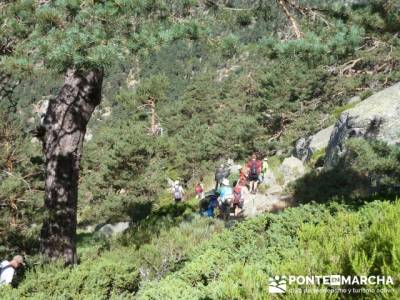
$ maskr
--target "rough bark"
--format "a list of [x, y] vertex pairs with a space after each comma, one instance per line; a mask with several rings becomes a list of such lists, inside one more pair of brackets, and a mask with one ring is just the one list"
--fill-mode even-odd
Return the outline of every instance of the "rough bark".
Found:
[[82, 153], [83, 145], [87, 124], [96, 106], [100, 104], [103, 74], [103, 70], [94, 70], [84, 73], [69, 69], [66, 74], [64, 84], [57, 98], [50, 102], [43, 123], [44, 134], [43, 139], [43, 148], [45, 159], [45, 208], [47, 212], [41, 232], [41, 253], [51, 260], [62, 258], [66, 264], [73, 264], [77, 262], [76, 249], [76, 236], [79, 166]]

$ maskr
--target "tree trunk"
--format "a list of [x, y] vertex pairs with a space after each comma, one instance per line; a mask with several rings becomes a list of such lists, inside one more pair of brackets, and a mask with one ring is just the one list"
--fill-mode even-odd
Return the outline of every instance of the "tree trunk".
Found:
[[76, 234], [79, 167], [87, 124], [96, 106], [100, 104], [103, 75], [103, 70], [92, 70], [85, 74], [74, 70], [68, 70], [66, 74], [64, 84], [57, 98], [50, 102], [42, 125], [44, 130], [43, 143], [43, 150], [45, 158], [45, 207], [47, 214], [44, 220], [41, 235], [41, 253], [51, 260], [62, 258], [66, 264], [73, 264], [77, 262], [76, 249]]

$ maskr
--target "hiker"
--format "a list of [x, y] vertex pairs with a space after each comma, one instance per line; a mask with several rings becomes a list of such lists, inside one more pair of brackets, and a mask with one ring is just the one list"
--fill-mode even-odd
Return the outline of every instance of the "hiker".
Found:
[[203, 198], [205, 197], [204, 190], [203, 177], [200, 177], [200, 181], [196, 184], [195, 188], [196, 198], [199, 200], [205, 199]]
[[206, 196], [202, 199], [200, 200], [199, 204], [200, 210], [200, 214], [201, 216], [210, 217], [214, 217], [214, 211], [218, 206], [218, 193], [214, 193]]
[[182, 202], [183, 200], [184, 192], [183, 188], [180, 184], [179, 180], [175, 181], [174, 185], [171, 190], [172, 190], [172, 194], [175, 201], [175, 203]]
[[217, 191], [221, 186], [221, 182], [222, 184], [223, 179], [229, 177], [230, 173], [230, 169], [224, 166], [226, 165], [223, 164], [222, 163], [216, 171], [215, 174], [215, 183], [216, 181], [215, 191]]
[[244, 165], [240, 170], [239, 180], [238, 184], [242, 186], [245, 186], [247, 181], [248, 173], [248, 169], [246, 165]]
[[256, 154], [253, 154], [250, 161], [247, 163], [247, 167], [249, 171], [248, 175], [248, 179], [250, 183], [250, 191], [252, 194], [256, 194], [258, 185], [259, 177], [261, 173], [262, 169], [262, 161], [258, 160]]
[[4, 260], [0, 265], [0, 286], [2, 285], [6, 285], [11, 284], [14, 275], [16, 270], [25, 264], [22, 256], [21, 255], [17, 255], [10, 261]]
[[221, 186], [219, 190], [219, 204], [220, 210], [224, 220], [226, 221], [229, 219], [230, 211], [231, 204], [233, 200], [233, 191], [228, 179], [224, 178], [222, 181]]
[[214, 211], [218, 206], [218, 195], [216, 194], [214, 194], [210, 196], [210, 198], [209, 203], [207, 209], [207, 216], [210, 217], [214, 217]]
[[268, 158], [266, 157], [265, 156], [262, 162], [262, 170], [260, 178], [260, 183], [264, 182], [265, 179], [268, 171]]
[[233, 190], [233, 200], [234, 216], [237, 217], [239, 216], [242, 211], [244, 202], [243, 187], [240, 183], [241, 182], [238, 182]]
[[199, 201], [199, 212], [201, 216], [207, 216], [208, 212], [207, 213], [208, 209], [210, 200], [210, 197], [208, 196]]

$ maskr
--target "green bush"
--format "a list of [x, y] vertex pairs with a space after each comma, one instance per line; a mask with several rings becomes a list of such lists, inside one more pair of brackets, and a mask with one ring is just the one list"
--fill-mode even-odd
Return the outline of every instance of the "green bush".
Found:
[[[101, 242], [87, 239], [78, 249], [89, 243], [90, 247], [86, 248], [81, 264], [73, 268], [65, 268], [59, 264], [41, 265], [29, 268], [17, 289], [2, 289], [2, 299], [42, 299], [46, 298], [101, 299], [115, 298], [162, 299], [202, 299], [206, 298], [217, 299], [268, 299], [268, 280], [270, 276], [289, 274], [294, 275], [332, 274], [353, 275], [379, 275], [392, 276], [395, 283], [394, 290], [382, 296], [387, 299], [398, 297], [398, 279], [399, 267], [397, 238], [400, 229], [397, 216], [400, 212], [400, 202], [375, 201], [366, 205], [357, 211], [353, 211], [343, 204], [333, 203], [326, 205], [311, 204], [288, 209], [278, 214], [266, 214], [239, 223], [228, 229], [220, 222], [212, 219], [195, 217], [168, 227], [165, 222], [139, 245], [132, 240], [133, 234], [128, 233], [108, 245], [109, 249], [100, 250]], [[143, 230], [153, 222], [149, 219], [133, 231]], [[330, 297], [337, 298], [339, 294], [333, 293]], [[303, 294], [303, 299], [313, 299]]]
[[240, 42], [239, 37], [234, 34], [231, 33], [221, 39], [220, 43], [220, 47], [222, 54], [225, 58], [231, 58], [236, 54], [238, 53], [240, 46]]
[[[350, 212], [344, 205], [334, 204], [327, 206], [315, 206], [308, 205], [290, 209], [278, 215], [265, 215], [238, 225], [232, 229], [222, 233], [200, 247], [182, 269], [167, 276], [159, 282], [155, 281], [148, 283], [139, 292], [138, 299], [173, 299], [189, 296], [195, 299], [209, 298], [214, 299], [268, 299], [268, 280], [270, 276], [287, 274], [296, 275], [332, 274], [353, 275], [381, 275], [392, 276], [396, 283], [398, 279], [397, 241], [396, 237], [398, 222], [394, 219], [400, 208], [400, 203], [377, 202], [369, 204], [357, 212]], [[389, 299], [397, 296], [397, 282], [391, 293], [382, 297]], [[340, 294], [326, 295], [327, 299], [336, 299]], [[310, 295], [301, 295], [303, 299], [315, 299]], [[372, 298], [377, 294], [365, 295]]]
[[[191, 220], [181, 222], [176, 226], [171, 228], [164, 223], [160, 224], [159, 231], [151, 232], [147, 241], [142, 240], [139, 249], [136, 245], [136, 240], [127, 243], [127, 236], [112, 240], [105, 249], [104, 241], [87, 238], [79, 244], [79, 251], [83, 250], [82, 262], [76, 267], [66, 268], [60, 264], [44, 264], [39, 260], [26, 271], [25, 278], [19, 284], [17, 289], [0, 290], [2, 299], [47, 299], [51, 298], [88, 299], [131, 298], [139, 290], [140, 286], [153, 279], [159, 280], [169, 273], [181, 268], [192, 251], [213, 235], [223, 230], [223, 224], [217, 220], [195, 216], [191, 215]], [[147, 226], [143, 223], [141, 228]], [[135, 236], [127, 233], [128, 236]]]
[[346, 160], [353, 170], [368, 177], [369, 181], [369, 188], [374, 190], [375, 193], [384, 194], [393, 196], [398, 195], [399, 191], [400, 167], [399, 169], [400, 153], [398, 147], [386, 143], [381, 141], [373, 140], [368, 141], [364, 139], [359, 138], [357, 139], [350, 139], [347, 144], [348, 150]]
[[346, 104], [340, 107], [338, 107], [334, 110], [332, 114], [335, 119], [338, 119], [343, 112], [352, 108], [356, 106], [357, 103], [348, 103], [350, 104]]

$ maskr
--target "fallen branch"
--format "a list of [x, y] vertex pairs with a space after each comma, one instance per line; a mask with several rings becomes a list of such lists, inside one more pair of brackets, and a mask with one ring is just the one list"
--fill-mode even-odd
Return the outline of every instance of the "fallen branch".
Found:
[[358, 59], [351, 60], [342, 65], [339, 74], [342, 75], [346, 73], [344, 72], [347, 72], [353, 69], [356, 64], [362, 60], [362, 58], [358, 58]]
[[296, 20], [295, 19], [291, 14], [287, 6], [287, 0], [276, 0], [278, 5], [279, 6], [280, 6], [291, 24], [291, 26], [295, 34], [297, 39], [300, 39], [302, 36], [302, 34], [300, 30]]

